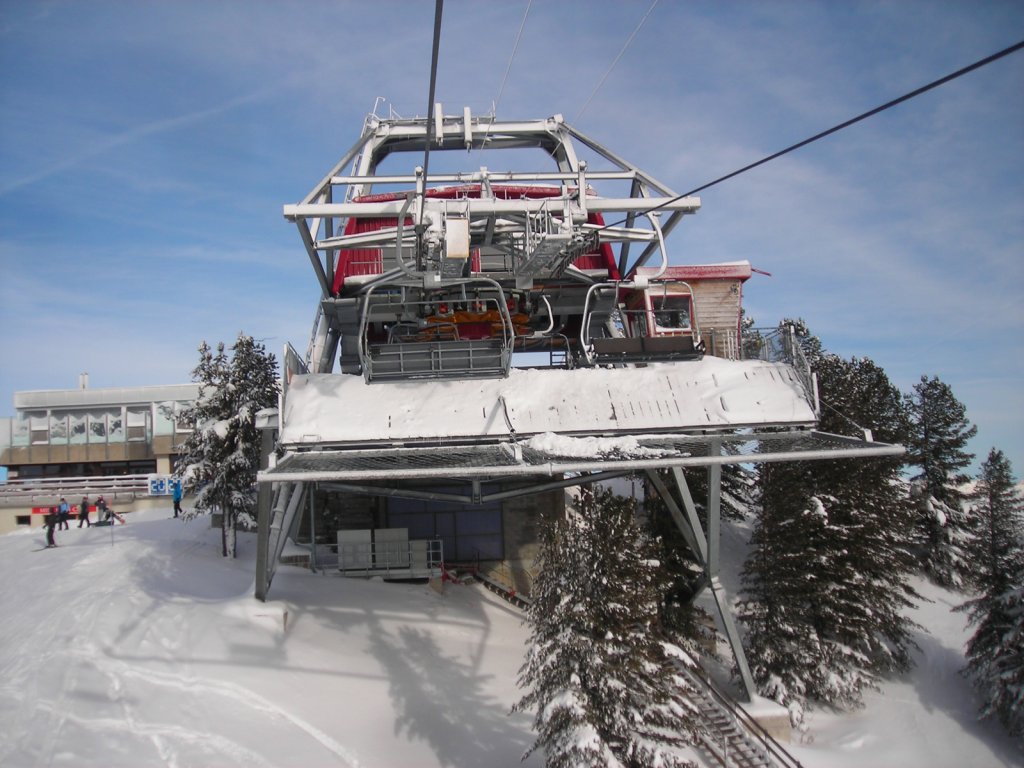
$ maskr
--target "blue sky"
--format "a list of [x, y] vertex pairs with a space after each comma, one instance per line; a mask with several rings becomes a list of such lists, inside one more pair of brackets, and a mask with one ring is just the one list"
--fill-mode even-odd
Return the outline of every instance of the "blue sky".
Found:
[[[306, 349], [318, 288], [296, 230], [281, 217], [281, 205], [299, 201], [353, 143], [378, 96], [403, 117], [426, 113], [433, 2], [314, 0], [0, 1], [0, 415], [12, 415], [15, 390], [74, 388], [85, 370], [93, 387], [187, 382], [200, 340], [231, 342], [242, 329], [278, 352], [286, 341]], [[950, 384], [980, 432], [971, 448], [981, 457], [997, 446], [1024, 473], [1024, 54], [1019, 52], [892, 110], [702, 193], [703, 207], [668, 239], [673, 264], [747, 259], [772, 277], [755, 276], [745, 288], [746, 308], [761, 325], [802, 316], [831, 352], [873, 358], [905, 392], [924, 374]], [[660, 0], [595, 95], [596, 87], [652, 2], [534, 0], [496, 112], [501, 119], [540, 118], [556, 114], [682, 193], [1024, 39], [1024, 3], [1009, 2], [716, 2]], [[436, 97], [451, 112], [488, 112], [497, 99], [528, 1], [447, 0]]]

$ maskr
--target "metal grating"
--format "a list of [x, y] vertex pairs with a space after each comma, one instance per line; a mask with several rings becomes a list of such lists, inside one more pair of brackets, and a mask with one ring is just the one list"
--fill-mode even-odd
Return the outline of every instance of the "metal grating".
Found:
[[584, 456], [536, 450], [524, 441], [452, 446], [400, 447], [356, 450], [334, 449], [286, 453], [275, 467], [259, 474], [259, 482], [302, 482], [418, 478], [471, 478], [554, 475], [576, 472], [649, 469], [674, 466], [705, 466], [713, 464], [748, 463], [900, 455], [905, 451], [901, 446], [855, 439], [814, 431], [784, 431], [738, 434], [634, 436], [636, 442], [608, 443], [613, 447], [602, 454]]

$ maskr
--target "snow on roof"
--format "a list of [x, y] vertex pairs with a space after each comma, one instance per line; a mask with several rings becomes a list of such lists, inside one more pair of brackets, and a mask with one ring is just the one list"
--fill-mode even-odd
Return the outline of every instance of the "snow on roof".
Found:
[[802, 426], [815, 424], [815, 417], [792, 368], [786, 365], [753, 360], [735, 362], [707, 356], [701, 361], [654, 364], [639, 368], [555, 369], [513, 370], [506, 379], [425, 380], [366, 383], [362, 377], [343, 374], [309, 374], [293, 376], [284, 398], [281, 439], [285, 445], [355, 444], [506, 437], [513, 429], [520, 437], [550, 433], [577, 435], [624, 435], [648, 432], [688, 431], [770, 425]]
[[[662, 279], [667, 280], [731, 279], [746, 280], [752, 276], [752, 268], [748, 260], [699, 265], [668, 266], [665, 270]], [[652, 277], [660, 270], [656, 267], [641, 267], [637, 269], [637, 275]]]

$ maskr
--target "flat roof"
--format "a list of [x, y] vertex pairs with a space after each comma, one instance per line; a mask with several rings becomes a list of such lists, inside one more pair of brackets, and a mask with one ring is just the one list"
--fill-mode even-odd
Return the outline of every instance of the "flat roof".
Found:
[[108, 406], [144, 404], [166, 401], [194, 401], [198, 395], [199, 383], [180, 384], [131, 387], [25, 391], [15, 392], [13, 398], [14, 408], [18, 411], [50, 409], [67, 409]]

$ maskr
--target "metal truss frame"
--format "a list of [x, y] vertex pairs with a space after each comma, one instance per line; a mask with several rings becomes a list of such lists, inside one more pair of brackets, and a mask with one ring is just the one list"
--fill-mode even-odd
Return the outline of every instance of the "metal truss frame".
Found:
[[[661, 499], [701, 567], [703, 575], [695, 586], [694, 599], [706, 588], [710, 593], [722, 629], [733, 653], [740, 679], [748, 698], [755, 695], [755, 687], [729, 603], [729, 597], [720, 579], [721, 478], [723, 465], [902, 455], [904, 447], [809, 430], [783, 430], [686, 435], [639, 435], [633, 452], [585, 458], [551, 456], [512, 441], [408, 448], [310, 450], [289, 452], [273, 467], [260, 472], [261, 496], [257, 557], [256, 598], [265, 600], [288, 531], [295, 523], [306, 489], [316, 487], [358, 494], [439, 501], [470, 505], [600, 482], [637, 473], [643, 474]], [[702, 526], [683, 470], [705, 469], [709, 485], [706, 526]], [[422, 483], [446, 480], [464, 484], [466, 493], [440, 492]], [[514, 487], [495, 492], [484, 492], [484, 481], [517, 481]], [[658, 472], [668, 469], [674, 489]], [[270, 487], [277, 489], [271, 502]]]
[[[521, 183], [554, 182], [586, 191], [589, 181], [630, 181], [629, 197], [609, 198], [577, 194], [564, 202], [574, 221], [585, 221], [588, 212], [623, 214], [625, 226], [601, 228], [600, 237], [607, 242], [623, 242], [619, 263], [620, 273], [627, 276], [646, 263], [685, 214], [695, 212], [701, 205], [698, 197], [679, 197], [673, 190], [566, 123], [561, 115], [531, 121], [499, 121], [489, 116], [473, 116], [467, 108], [462, 115], [442, 115], [439, 110], [432, 125], [426, 118], [384, 120], [371, 114], [359, 139], [299, 203], [283, 206], [284, 217], [296, 224], [325, 299], [329, 299], [338, 249], [364, 246], [376, 236], [339, 235], [348, 216], [394, 218], [402, 214], [404, 199], [355, 203], [355, 199], [389, 186], [417, 192], [421, 204], [412, 213], [418, 224], [427, 210], [448, 208], [452, 202], [423, 199], [422, 194], [427, 185], [451, 183], [461, 184], [478, 183], [488, 190], [492, 183]], [[419, 167], [410, 174], [375, 175], [380, 163], [391, 154], [442, 150], [494, 150], [538, 147], [552, 157], [555, 167], [549, 172], [496, 172], [483, 168], [463, 173], [437, 173], [425, 179]], [[492, 228], [495, 217], [540, 214], [552, 209], [551, 199], [503, 199], [484, 194], [479, 198], [457, 201], [469, 216], [486, 219]], [[636, 217], [654, 208], [667, 214], [664, 224], [652, 218], [653, 230], [633, 230]], [[573, 140], [589, 148], [607, 168], [591, 169], [577, 156]], [[629, 264], [629, 244], [633, 239], [647, 244], [642, 253]], [[351, 166], [351, 174], [342, 171]]]

